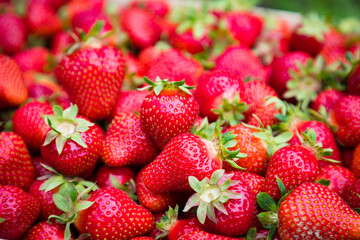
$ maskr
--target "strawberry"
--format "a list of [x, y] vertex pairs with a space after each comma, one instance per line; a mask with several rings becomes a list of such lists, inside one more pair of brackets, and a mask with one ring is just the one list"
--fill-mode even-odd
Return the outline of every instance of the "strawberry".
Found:
[[148, 94], [148, 92], [144, 91], [137, 91], [132, 90], [128, 91], [123, 91], [119, 93], [114, 107], [110, 115], [111, 119], [116, 118], [114, 117], [119, 116], [123, 113], [129, 113], [140, 112], [141, 105], [143, 101]]
[[75, 31], [77, 29], [81, 29], [85, 32], [88, 33], [93, 25], [94, 25], [96, 21], [104, 21], [104, 25], [101, 31], [102, 33], [104, 32], [111, 31], [112, 27], [109, 20], [108, 20], [106, 16], [97, 9], [88, 9], [90, 10], [86, 10], [78, 12], [71, 18], [71, 23], [72, 27]]
[[192, 231], [181, 237], [179, 240], [244, 240], [244, 238], [236, 238], [228, 237], [220, 235], [213, 234], [203, 231]]
[[358, 179], [360, 176], [360, 143], [354, 150], [352, 154], [352, 159], [350, 167], [351, 170], [355, 175]]
[[22, 138], [18, 135], [14, 133], [8, 132], [1, 132], [0, 135], [0, 184], [8, 185], [12, 185], [20, 188], [26, 191], [35, 178], [35, 169], [33, 164], [31, 161], [30, 155]]
[[159, 24], [155, 16], [149, 11], [141, 8], [132, 7], [124, 10], [121, 14], [120, 24], [123, 30], [127, 32], [131, 41], [135, 46], [139, 48], [143, 48], [151, 46], [155, 44], [160, 39], [161, 33], [161, 29]]
[[170, 10], [170, 7], [166, 0], [145, 0], [147, 1], [141, 0], [135, 0], [131, 2], [131, 6], [134, 7], [140, 8], [147, 9], [152, 12], [152, 13], [158, 17], [162, 18], [166, 16]]
[[42, 164], [48, 165], [48, 164], [45, 160], [38, 156], [34, 156], [36, 157], [32, 157], [32, 161], [34, 165], [36, 173], [36, 177], [40, 177], [46, 175], [52, 174], [52, 172], [42, 166]]
[[46, 48], [42, 47], [34, 47], [21, 51], [14, 55], [14, 59], [18, 64], [21, 70], [24, 71], [32, 71], [43, 72], [47, 70], [50, 70], [50, 65], [51, 55], [49, 51]]
[[107, 187], [105, 188], [101, 188], [91, 193], [87, 199], [87, 201], [94, 202], [89, 208], [82, 210], [78, 213], [78, 217], [75, 221], [75, 226], [80, 233], [89, 233], [91, 238], [95, 240], [106, 239], [109, 235], [117, 239], [128, 239], [134, 237], [143, 235], [150, 231], [154, 226], [155, 221], [153, 215], [147, 210], [134, 202], [122, 191], [112, 187]]
[[[177, 50], [172, 50], [171, 48], [167, 43], [160, 41], [161, 42], [157, 42], [155, 46], [152, 46], [142, 49], [138, 56], [139, 67], [138, 71], [138, 75], [140, 76], [144, 76], [146, 75], [149, 68], [156, 63], [156, 61], [161, 59], [160, 57], [163, 53], [167, 51], [172, 52], [170, 51], [175, 51]], [[178, 54], [181, 56], [183, 55]]]
[[0, 109], [12, 106], [16, 106], [21, 104], [26, 101], [28, 94], [25, 86], [23, 80], [22, 72], [16, 62], [11, 58], [4, 55], [0, 55]]
[[349, 77], [347, 84], [347, 92], [350, 94], [360, 96], [360, 65], [358, 65], [353, 71]]
[[74, 40], [68, 32], [64, 31], [59, 31], [52, 36], [51, 45], [51, 49], [56, 59], [61, 59], [66, 50], [72, 45], [74, 44]]
[[143, 88], [144, 89], [153, 90], [150, 94], [146, 96], [141, 106], [140, 112], [141, 126], [144, 131], [151, 137], [159, 148], [162, 150], [169, 141], [176, 136], [182, 133], [190, 132], [190, 131], [194, 125], [199, 113], [199, 105], [196, 99], [187, 90], [193, 88], [184, 84], [185, 81], [173, 82], [169, 82], [167, 79], [163, 80], [157, 77], [155, 83], [145, 77], [144, 79], [150, 85]]
[[47, 221], [43, 221], [45, 222], [40, 222], [34, 225], [30, 228], [28, 230], [24, 235], [21, 240], [50, 240], [48, 239], [55, 240], [61, 240], [65, 239], [64, 233], [65, 229], [65, 227], [61, 225], [57, 224], [52, 224]]
[[140, 237], [131, 238], [131, 240], [154, 240], [154, 238], [144, 236], [140, 236]]
[[344, 93], [334, 89], [327, 89], [329, 90], [325, 90], [320, 93], [319, 94], [312, 104], [312, 109], [316, 110], [314, 111], [318, 111], [322, 108], [320, 107], [323, 106], [327, 112], [330, 112], [341, 98], [344, 96]]
[[261, 63], [259, 58], [252, 52], [250, 48], [245, 45], [241, 44], [242, 45], [228, 47], [221, 55], [217, 57], [216, 61], [216, 65], [215, 70], [223, 70], [231, 72], [239, 76], [243, 81], [248, 78], [260, 81], [266, 81], [266, 72]]
[[46, 122], [52, 129], [46, 134], [45, 142], [41, 148], [41, 156], [52, 166], [62, 173], [68, 176], [74, 176], [84, 174], [91, 173], [101, 153], [102, 143], [104, 135], [103, 131], [96, 125], [92, 123], [87, 119], [82, 117], [76, 117], [78, 110], [77, 106], [73, 105], [69, 108], [63, 111], [61, 107], [56, 104], [53, 108], [55, 116], [49, 115], [45, 115], [44, 118]]
[[99, 168], [96, 173], [96, 182], [99, 187], [109, 187], [111, 186], [116, 187], [113, 183], [119, 184], [124, 186], [130, 184], [126, 184], [126, 183], [130, 183], [131, 180], [134, 181], [136, 176], [135, 171], [131, 168], [125, 167], [119, 168], [109, 167], [105, 165]]
[[359, 198], [360, 192], [360, 180], [358, 179], [344, 192], [343, 197], [344, 201], [352, 208], [360, 208], [360, 196]]
[[[212, 41], [208, 35], [210, 34], [206, 33], [205, 32], [203, 36], [198, 37], [194, 36], [194, 32], [189, 30], [182, 33], [177, 33], [176, 31], [169, 36], [169, 41], [173, 47], [177, 49], [186, 51], [192, 54], [194, 54], [199, 53], [204, 51], [212, 45]], [[204, 30], [207, 32], [210, 32], [208, 31]]]
[[0, 47], [2, 52], [9, 54], [15, 53], [21, 50], [25, 44], [27, 36], [27, 30], [25, 24], [22, 19], [18, 16], [12, 13], [5, 13], [0, 15], [0, 31], [1, 35], [0, 40]]
[[21, 136], [24, 141], [30, 146], [30, 148], [36, 151], [39, 151], [42, 144], [43, 144], [46, 133], [50, 130], [50, 127], [46, 124], [42, 118], [42, 115], [48, 115], [52, 114], [52, 107], [47, 103], [43, 103], [38, 101], [34, 101], [27, 104], [17, 109], [14, 114], [12, 119], [14, 132]]
[[108, 165], [114, 167], [120, 167], [132, 165], [135, 166], [143, 166], [148, 164], [158, 155], [158, 150], [156, 146], [141, 127], [141, 121], [140, 117], [132, 113], [121, 113], [115, 117], [109, 126], [103, 144], [103, 149], [101, 155], [102, 160]]
[[238, 180], [244, 181], [253, 192], [254, 192], [256, 196], [263, 188], [265, 180], [265, 178], [259, 175], [251, 173], [236, 171], [232, 171], [234, 172], [229, 172], [227, 173], [232, 173], [234, 174], [233, 179]]
[[19, 188], [14, 186], [9, 185], [5, 186], [0, 185], [0, 238], [7, 239], [19, 239], [22, 234], [34, 223], [38, 216], [40, 212], [40, 206], [37, 200], [33, 197]]
[[99, 34], [102, 23], [98, 21], [89, 32], [89, 36], [83, 35], [83, 42], [76, 45], [71, 54], [64, 57], [55, 69], [55, 73], [57, 78], [69, 95], [72, 102], [78, 105], [80, 114], [92, 119], [102, 119], [107, 117], [111, 112], [116, 100], [117, 95], [121, 87], [125, 72], [125, 65], [123, 57], [120, 51], [113, 47], [103, 45], [99, 39], [92, 37]]

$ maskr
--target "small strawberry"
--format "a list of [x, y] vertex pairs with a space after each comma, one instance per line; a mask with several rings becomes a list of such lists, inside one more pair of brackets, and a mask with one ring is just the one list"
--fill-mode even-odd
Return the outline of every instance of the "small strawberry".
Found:
[[143, 101], [148, 94], [148, 92], [144, 91], [135, 91], [131, 90], [129, 91], [123, 91], [119, 93], [115, 104], [110, 116], [111, 118], [112, 119], [122, 114], [123, 113], [129, 113], [140, 112], [141, 105]]
[[101, 153], [102, 145], [104, 134], [100, 127], [92, 123], [87, 119], [82, 117], [76, 117], [78, 110], [77, 106], [73, 105], [63, 111], [60, 106], [56, 105], [53, 109], [55, 116], [49, 115], [45, 115], [44, 118], [46, 122], [52, 129], [47, 133], [44, 144], [41, 148], [41, 155], [48, 163], [62, 173], [68, 176], [74, 176], [89, 173], [91, 173]]
[[34, 225], [30, 228], [28, 230], [21, 239], [24, 240], [50, 240], [48, 239], [55, 240], [61, 240], [65, 239], [64, 233], [65, 231], [65, 227], [59, 224], [52, 224], [47, 221], [43, 221], [45, 222], [40, 222]]
[[8, 132], [1, 132], [0, 135], [0, 184], [7, 185], [12, 185], [20, 188], [26, 191], [35, 178], [35, 169], [33, 164], [31, 161], [30, 155], [26, 147], [25, 143], [20, 136], [14, 133]]
[[51, 66], [52, 57], [50, 53], [46, 48], [42, 47], [32, 47], [34, 48], [29, 48], [25, 50], [21, 51], [14, 55], [14, 59], [18, 64], [21, 70], [24, 71], [32, 71], [43, 72], [47, 70], [48, 71]]
[[8, 54], [12, 54], [20, 51], [26, 42], [27, 34], [27, 30], [24, 21], [18, 16], [12, 13], [5, 13], [0, 15], [0, 35], [1, 33], [0, 41], [0, 45], [1, 51]]
[[344, 201], [352, 208], [360, 208], [360, 196], [359, 198], [360, 192], [360, 179], [357, 179], [354, 184], [352, 184], [350, 188], [349, 188], [344, 192], [343, 197]]
[[142, 88], [152, 90], [150, 94], [146, 96], [141, 106], [140, 112], [141, 124], [142, 129], [151, 137], [159, 148], [163, 149], [172, 138], [182, 133], [190, 132], [190, 131], [194, 125], [199, 113], [199, 105], [196, 99], [187, 90], [193, 88], [184, 84], [184, 80], [177, 82], [169, 82], [167, 79], [163, 80], [157, 77], [155, 83], [145, 77], [144, 79], [150, 85]]
[[358, 145], [354, 150], [352, 154], [352, 158], [351, 162], [350, 169], [355, 175], [358, 179], [360, 176], [360, 144], [358, 144]]
[[19, 188], [14, 186], [9, 185], [5, 186], [0, 185], [0, 238], [5, 239], [19, 239], [24, 232], [34, 223], [38, 216], [40, 212], [40, 206], [37, 200], [33, 197]]

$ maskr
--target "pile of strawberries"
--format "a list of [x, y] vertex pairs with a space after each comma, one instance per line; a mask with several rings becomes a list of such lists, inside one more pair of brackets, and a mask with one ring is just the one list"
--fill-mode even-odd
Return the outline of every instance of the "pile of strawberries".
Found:
[[360, 240], [360, 100], [360, 24], [353, 19], [343, 21], [338, 25], [332, 25], [314, 13], [304, 16], [299, 24], [292, 26], [284, 19], [265, 11], [260, 12], [233, 0], [213, 1], [202, 7], [172, 7], [164, 0], [135, 0], [126, 5], [111, 5], [115, 1], [93, 0], [35, 0], [11, 2], [4, 0], [0, 5], [0, 239], [44, 240], [53, 239], [127, 239], [148, 240], [152, 239], [211, 240], [309, 239]]

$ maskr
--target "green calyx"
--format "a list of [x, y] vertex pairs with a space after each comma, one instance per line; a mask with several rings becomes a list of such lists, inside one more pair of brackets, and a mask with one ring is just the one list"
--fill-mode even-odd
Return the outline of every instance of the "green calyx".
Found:
[[179, 207], [177, 204], [174, 209], [171, 207], [169, 207], [169, 210], [161, 217], [160, 221], [156, 223], [156, 227], [161, 231], [162, 231], [162, 234], [158, 235], [155, 239], [160, 239], [166, 236], [168, 236], [171, 230], [175, 225], [178, 221], [178, 215]]
[[189, 211], [192, 207], [197, 207], [197, 211], [196, 215], [200, 223], [204, 224], [207, 216], [213, 222], [217, 223], [215, 213], [215, 209], [227, 215], [229, 214], [223, 204], [227, 202], [231, 199], [241, 199], [243, 196], [240, 194], [231, 191], [227, 189], [239, 183], [231, 180], [233, 174], [224, 174], [226, 170], [220, 169], [213, 172], [210, 179], [206, 177], [200, 181], [196, 178], [192, 176], [189, 177], [189, 183], [192, 188], [196, 193], [191, 196], [187, 202], [183, 211], [185, 212]]
[[243, 114], [243, 112], [245, 112], [249, 109], [249, 105], [243, 102], [240, 102], [240, 97], [238, 93], [237, 93], [234, 98], [232, 102], [231, 102], [225, 98], [223, 98], [223, 103], [216, 109], [212, 109], [212, 110], [215, 114], [219, 115], [219, 120], [220, 120], [224, 123], [231, 125], [229, 126], [234, 126], [240, 123], [240, 121], [244, 119], [245, 118]]
[[185, 84], [185, 80], [179, 81], [169, 82], [169, 80], [167, 79], [162, 80], [160, 77], [156, 77], [155, 83], [149, 79], [150, 78], [144, 77], [144, 81], [150, 85], [137, 89], [141, 91], [146, 90], [151, 91], [152, 89], [157, 96], [161, 93], [162, 90], [169, 89], [178, 89], [186, 93], [187, 94], [191, 94], [189, 91], [189, 89], [193, 89], [195, 87], [193, 86], [189, 86]]
[[111, 184], [112, 186], [125, 192], [133, 201], [137, 201], [138, 199], [135, 193], [136, 191], [136, 185], [134, 180], [132, 179], [130, 179], [130, 181], [123, 184], [121, 184], [111, 173], [110, 178]]
[[212, 8], [213, 9], [217, 9], [223, 11], [223, 10], [228, 11], [246, 11], [251, 9], [260, 2], [258, 1], [260, 0], [213, 0], [209, 2], [209, 3]]
[[303, 18], [302, 25], [297, 31], [300, 34], [302, 34], [316, 38], [318, 41], [322, 42], [325, 40], [324, 37], [324, 33], [328, 31], [329, 31], [329, 27], [327, 23], [325, 22], [324, 18], [320, 17], [318, 14], [313, 12], [307, 15]]
[[201, 123], [200, 125], [196, 125], [192, 128], [191, 133], [200, 137], [208, 140], [211, 141], [213, 140], [212, 137], [214, 133], [216, 124], [215, 122], [209, 124], [207, 117], [205, 117]]
[[47, 124], [52, 128], [47, 134], [43, 146], [50, 144], [55, 139], [57, 150], [59, 155], [61, 154], [65, 144], [68, 140], [72, 140], [81, 146], [87, 149], [87, 146], [83, 138], [80, 133], [85, 132], [94, 124], [82, 118], [76, 118], [78, 111], [77, 105], [73, 105], [68, 108], [64, 110], [56, 104], [53, 108], [54, 115], [44, 115], [42, 116]]
[[0, 218], [0, 223], [2, 223], [6, 221], [6, 219], [2, 218]]
[[228, 163], [233, 167], [237, 169], [244, 170], [246, 170], [245, 169], [239, 166], [236, 162], [238, 159], [247, 157], [247, 155], [243, 153], [241, 153], [239, 148], [233, 151], [232, 151], [227, 148], [231, 148], [237, 145], [237, 140], [235, 139], [237, 135], [232, 132], [228, 132], [224, 133], [221, 132], [220, 124], [219, 120], [216, 124], [214, 132], [213, 137], [214, 146], [217, 152], [219, 157], [222, 161], [226, 161]]

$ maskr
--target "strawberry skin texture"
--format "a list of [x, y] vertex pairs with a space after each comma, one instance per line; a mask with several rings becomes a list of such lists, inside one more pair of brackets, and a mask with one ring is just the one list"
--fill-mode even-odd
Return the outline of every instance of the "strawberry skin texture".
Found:
[[184, 219], [180, 220], [172, 227], [168, 236], [168, 239], [171, 240], [177, 240], [179, 239], [190, 232], [197, 231], [202, 231], [203, 229], [203, 227], [201, 223], [199, 222], [197, 218], [191, 218], [189, 219]]
[[308, 182], [314, 181], [319, 172], [318, 162], [313, 152], [307, 148], [303, 146], [286, 146], [275, 152], [275, 153], [270, 159], [265, 178], [265, 182], [264, 186], [263, 191], [269, 194], [275, 200], [279, 200], [281, 196], [280, 190], [277, 184], [276, 179], [276, 175], [283, 182], [285, 186], [288, 191], [294, 188], [303, 183]]
[[202, 37], [200, 39], [196, 39], [193, 34], [190, 30], [180, 34], [176, 33], [176, 31], [171, 34], [170, 33], [169, 41], [173, 47], [177, 49], [186, 51], [192, 54], [197, 54], [195, 53], [203, 52], [204, 50], [212, 45], [212, 40], [206, 34]]
[[111, 187], [104, 188], [101, 188], [91, 193], [87, 200], [95, 203], [88, 208], [79, 212], [79, 216], [74, 224], [80, 233], [90, 233], [90, 239], [97, 240], [105, 239], [112, 237], [115, 239], [124, 240], [143, 235], [150, 231], [154, 227], [155, 221], [154, 216], [149, 211], [133, 202], [126, 194], [126, 193], [118, 189]]
[[64, 237], [65, 228], [63, 225], [57, 224], [50, 224], [49, 222], [45, 221], [44, 222], [40, 222], [35, 225], [32, 226], [25, 234], [22, 238], [22, 240], [63, 240], [65, 236]]
[[282, 240], [304, 239], [302, 240], [319, 239], [350, 240], [360, 239], [360, 216], [353, 210], [335, 193], [324, 186], [316, 183], [304, 183], [296, 188], [281, 204], [278, 215], [279, 217], [279, 235]]
[[22, 51], [17, 53], [13, 58], [17, 62], [19, 66], [22, 71], [29, 71], [44, 72], [50, 58], [50, 53], [46, 48], [42, 47], [34, 47]]
[[122, 55], [119, 50], [109, 46], [101, 46], [99, 48], [89, 47], [83, 47], [71, 54], [63, 58], [55, 70], [56, 77], [69, 95], [71, 102], [78, 105], [80, 114], [93, 120], [106, 118], [111, 112], [121, 87], [125, 72], [125, 63]]
[[7, 56], [0, 54], [0, 109], [8, 107], [15, 106], [19, 105], [26, 101], [28, 94], [27, 90], [24, 84], [22, 73], [19, 67], [15, 61], [11, 58]]
[[23, 20], [14, 14], [10, 13], [0, 14], [0, 47], [3, 52], [9, 54], [15, 53], [21, 50], [25, 43], [27, 35], [27, 31]]
[[188, 182], [188, 177], [193, 176], [199, 179], [207, 177], [210, 179], [211, 174], [216, 170], [222, 168], [222, 163], [215, 150], [211, 142], [189, 133], [184, 133], [172, 139], [169, 143], [151, 164], [150, 163], [144, 172], [144, 182], [146, 187], [151, 191], [157, 193], [182, 192], [193, 192]]
[[0, 135], [0, 184], [7, 185], [12, 185], [20, 188], [26, 191], [35, 178], [35, 169], [24, 141], [17, 134], [9, 132], [1, 132]]
[[0, 224], [0, 238], [13, 240], [19, 239], [22, 234], [26, 231], [37, 218], [40, 212], [40, 206], [37, 200], [33, 197], [19, 188], [10, 185], [4, 186], [0, 185], [0, 217], [6, 220]]
[[91, 173], [93, 170], [102, 150], [102, 143], [104, 136], [102, 129], [98, 126], [94, 125], [85, 132], [80, 133], [84, 140], [87, 146], [87, 148], [82, 147], [72, 140], [68, 140], [65, 144], [62, 152], [59, 156], [56, 146], [56, 141], [54, 140], [49, 144], [45, 146], [41, 146], [41, 155], [50, 165], [63, 174], [67, 176], [76, 176], [84, 174]]
[[343, 195], [343, 198], [346, 203], [352, 208], [360, 208], [360, 198], [357, 196], [360, 195], [360, 179], [357, 179], [354, 184], [349, 188], [347, 190]]
[[350, 94], [360, 96], [360, 66], [357, 66], [351, 75], [348, 80], [347, 87], [347, 92]]
[[146, 96], [141, 106], [140, 112], [141, 124], [143, 129], [154, 141], [159, 148], [162, 150], [171, 139], [183, 133], [190, 132], [199, 114], [199, 105], [195, 97], [190, 94], [187, 94], [179, 89], [174, 90], [170, 89], [163, 89], [159, 95], [157, 95], [153, 92]]
[[255, 196], [262, 191], [265, 182], [265, 178], [259, 175], [251, 173], [236, 171], [232, 171], [234, 172], [226, 172], [229, 173], [229, 174], [232, 173], [235, 175], [232, 177], [232, 180], [236, 181], [240, 180], [245, 182], [252, 191], [254, 192]]
[[327, 110], [325, 111], [330, 112], [335, 106], [341, 98], [345, 96], [344, 93], [334, 89], [327, 89], [329, 90], [325, 90], [319, 93], [317, 97], [312, 104], [312, 108], [317, 111], [319, 111], [321, 106], [322, 106]]
[[131, 168], [127, 167], [119, 168], [109, 167], [105, 165], [100, 167], [96, 173], [96, 182], [99, 187], [108, 187], [112, 186], [111, 179], [111, 175], [122, 185], [128, 182], [132, 179], [135, 180], [136, 175], [134, 170]]
[[125, 113], [134, 113], [135, 111], [140, 112], [141, 105], [143, 101], [145, 98], [149, 93], [145, 91], [122, 91], [124, 92], [120, 92], [118, 96], [114, 107], [111, 113], [111, 119], [112, 119], [116, 116], [121, 114], [122, 112]]
[[42, 144], [43, 144], [46, 133], [51, 129], [46, 123], [42, 117], [42, 115], [50, 115], [53, 113], [51, 105], [47, 103], [37, 102], [39, 101], [35, 101], [27, 104], [17, 109], [14, 114], [12, 119], [14, 132], [21, 136], [24, 140], [30, 147], [32, 149], [39, 151]]
[[229, 237], [213, 234], [207, 232], [201, 231], [192, 231], [180, 238], [179, 240], [246, 240], [243, 238], [235, 238]]
[[350, 169], [355, 175], [358, 179], [360, 176], [360, 144], [354, 149], [354, 153], [353, 151], [351, 159], [352, 158], [351, 162]]

